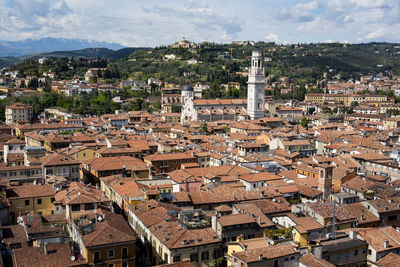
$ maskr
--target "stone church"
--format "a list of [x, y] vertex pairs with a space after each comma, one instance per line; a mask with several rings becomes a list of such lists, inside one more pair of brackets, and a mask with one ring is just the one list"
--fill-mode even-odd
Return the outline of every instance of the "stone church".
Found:
[[251, 66], [249, 70], [247, 99], [194, 99], [193, 87], [190, 85], [186, 85], [182, 88], [181, 95], [181, 101], [183, 104], [181, 115], [181, 123], [184, 123], [192, 121], [203, 121], [208, 122], [220, 120], [229, 120], [258, 119], [265, 116], [264, 106], [265, 102], [265, 78], [263, 66], [262, 53], [257, 51], [253, 51], [251, 61]]

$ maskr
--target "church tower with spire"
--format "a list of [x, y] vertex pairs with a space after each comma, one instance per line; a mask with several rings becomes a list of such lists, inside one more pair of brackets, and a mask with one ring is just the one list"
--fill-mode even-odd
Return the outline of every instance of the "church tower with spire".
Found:
[[251, 65], [248, 76], [247, 105], [247, 113], [250, 117], [251, 120], [262, 118], [265, 116], [264, 106], [265, 100], [265, 76], [264, 74], [262, 54], [260, 51], [252, 51]]

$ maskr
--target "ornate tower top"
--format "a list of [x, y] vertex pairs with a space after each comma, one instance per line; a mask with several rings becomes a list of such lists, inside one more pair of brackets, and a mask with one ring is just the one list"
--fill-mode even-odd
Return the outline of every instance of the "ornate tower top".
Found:
[[252, 54], [251, 65], [250, 70], [250, 74], [255, 75], [263, 75], [264, 73], [262, 62], [262, 53], [259, 51], [253, 51]]

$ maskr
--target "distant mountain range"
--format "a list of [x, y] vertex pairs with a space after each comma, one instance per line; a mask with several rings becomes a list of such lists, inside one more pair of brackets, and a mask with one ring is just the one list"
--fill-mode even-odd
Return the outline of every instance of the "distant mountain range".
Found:
[[6, 67], [10, 65], [18, 63], [25, 59], [32, 58], [36, 59], [43, 57], [74, 57], [97, 58], [104, 58], [112, 60], [123, 58], [128, 56], [136, 50], [139, 49], [151, 49], [149, 48], [133, 48], [125, 47], [121, 45], [113, 43], [97, 42], [93, 42], [75, 39], [49, 38], [42, 38], [44, 39], [35, 40], [29, 39], [18, 42], [0, 42], [0, 67]]
[[79, 50], [89, 48], [106, 48], [116, 50], [124, 48], [122, 45], [114, 43], [100, 42], [94, 41], [90, 41], [78, 39], [52, 38], [44, 38], [40, 39], [28, 39], [21, 41], [0, 41], [0, 57], [19, 57], [21, 56], [37, 54], [55, 51], [66, 51]]

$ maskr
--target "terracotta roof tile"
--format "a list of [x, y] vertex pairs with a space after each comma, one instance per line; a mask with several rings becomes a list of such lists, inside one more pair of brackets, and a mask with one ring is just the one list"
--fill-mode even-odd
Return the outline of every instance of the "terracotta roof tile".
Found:
[[246, 263], [250, 263], [254, 262], [259, 261], [259, 256], [261, 255], [263, 259], [273, 259], [286, 256], [292, 255], [299, 254], [299, 252], [295, 251], [293, 247], [289, 244], [285, 245], [280, 245], [272, 246], [264, 248], [257, 249], [245, 251], [236, 252], [232, 254], [233, 256], [238, 258], [244, 262]]
[[45, 254], [43, 246], [37, 247], [34, 246], [17, 249], [13, 251], [14, 256], [13, 259], [15, 266], [23, 266], [42, 267], [65, 266], [82, 266], [87, 264], [86, 260], [81, 257], [74, 261], [71, 260], [71, 252], [70, 247], [68, 243], [63, 243], [59, 244], [48, 244], [48, 254]]

